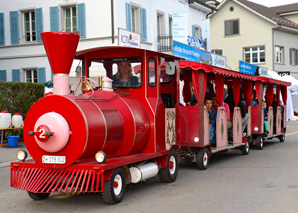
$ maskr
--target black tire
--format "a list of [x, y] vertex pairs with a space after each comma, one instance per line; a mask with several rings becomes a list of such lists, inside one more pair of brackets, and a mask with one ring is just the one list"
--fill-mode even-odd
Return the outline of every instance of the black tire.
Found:
[[280, 142], [284, 142], [285, 140], [285, 133], [283, 133], [283, 134], [279, 136], [279, 138]]
[[116, 168], [113, 173], [111, 178], [109, 180], [104, 183], [104, 190], [102, 193], [102, 197], [103, 201], [107, 204], [111, 204], [113, 205], [119, 203], [123, 199], [126, 185], [125, 182], [125, 173], [123, 168]]
[[29, 197], [34, 200], [43, 200], [49, 197], [50, 193], [38, 193], [28, 192]]
[[176, 180], [178, 173], [178, 154], [176, 149], [172, 148], [169, 153], [167, 162], [167, 166], [166, 167], [159, 170], [159, 177], [162, 182], [169, 183], [173, 182]]
[[263, 148], [264, 143], [263, 136], [261, 135], [257, 137], [256, 140], [256, 147], [258, 150], [262, 150]]
[[248, 155], [249, 153], [249, 143], [247, 138], [245, 144], [245, 145], [241, 147], [242, 154], [244, 155]]
[[197, 161], [198, 169], [201, 170], [206, 170], [208, 166], [209, 162], [209, 158], [208, 151], [206, 148], [201, 148], [203, 149], [200, 149], [197, 157]]

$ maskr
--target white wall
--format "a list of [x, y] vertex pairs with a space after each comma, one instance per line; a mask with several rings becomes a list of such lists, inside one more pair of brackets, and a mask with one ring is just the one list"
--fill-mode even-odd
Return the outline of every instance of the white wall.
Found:
[[[51, 79], [50, 66], [47, 59], [44, 48], [41, 42], [24, 43], [21, 39], [19, 45], [11, 45], [10, 34], [10, 24], [9, 11], [20, 11], [42, 7], [43, 15], [43, 27], [44, 31], [50, 31], [50, 13], [49, 8], [53, 6], [58, 6], [62, 7], [68, 5], [73, 5], [79, 3], [85, 3], [86, 11], [86, 38], [80, 39], [79, 45], [77, 50], [81, 50], [101, 46], [114, 45], [118, 45], [118, 27], [126, 29], [126, 14], [125, 3], [134, 4], [146, 9], [147, 17], [147, 41], [141, 43], [141, 47], [145, 49], [157, 50], [157, 12], [164, 13], [164, 20], [165, 34], [169, 34], [169, 16], [175, 11], [187, 11], [189, 15], [188, 18], [188, 34], [192, 36], [192, 24], [201, 25], [201, 20], [206, 18], [206, 13], [204, 13], [189, 7], [189, 5], [178, 0], [165, 0], [161, 1], [157, 0], [114, 0], [114, 23], [115, 43], [112, 44], [111, 30], [112, 25], [111, 18], [111, 0], [54, 0], [48, 1], [32, 0], [28, 1], [12, 0], [0, 0], [0, 13], [4, 12], [5, 26], [5, 46], [0, 46], [0, 69], [7, 69], [7, 79], [9, 82], [12, 78], [11, 69], [18, 69], [46, 67], [46, 81]], [[75, 76], [74, 71], [77, 64], [74, 62], [70, 75]], [[22, 25], [22, 19], [19, 15], [19, 25]], [[23, 34], [20, 30], [20, 39]], [[59, 24], [61, 31], [61, 22]]]
[[275, 63], [274, 68], [275, 71], [290, 71], [292, 76], [296, 78], [297, 80], [298, 76], [298, 67], [297, 65], [295, 66], [290, 65], [290, 54], [289, 49], [292, 48], [298, 49], [298, 29], [295, 35], [295, 33], [286, 32], [279, 30], [275, 32], [275, 45], [284, 47], [284, 63], [281, 64]]

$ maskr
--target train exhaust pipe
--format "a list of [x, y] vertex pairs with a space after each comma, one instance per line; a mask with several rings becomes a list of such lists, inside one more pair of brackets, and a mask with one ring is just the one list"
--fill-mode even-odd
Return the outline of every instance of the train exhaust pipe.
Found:
[[131, 183], [137, 183], [150, 178], [154, 177], [158, 174], [159, 170], [159, 168], [156, 162], [151, 162], [138, 166], [130, 167], [129, 170], [130, 168]]
[[80, 32], [73, 33], [65, 32], [45, 32], [40, 34], [47, 54], [48, 58], [53, 74], [53, 80], [54, 94], [63, 95], [69, 95], [69, 75], [71, 67], [76, 51], [80, 37]]

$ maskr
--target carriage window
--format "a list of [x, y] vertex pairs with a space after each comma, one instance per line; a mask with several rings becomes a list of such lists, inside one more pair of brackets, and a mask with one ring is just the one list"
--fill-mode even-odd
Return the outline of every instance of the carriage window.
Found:
[[154, 58], [150, 58], [148, 61], [148, 65], [147, 69], [148, 75], [148, 85], [153, 87], [154, 86], [156, 85], [156, 60]]
[[164, 65], [163, 67], [162, 65], [161, 70], [160, 82], [164, 84], [169, 83], [171, 80], [171, 76], [167, 74], [166, 73], [166, 69]]
[[89, 77], [103, 77], [107, 76], [113, 80], [113, 88], [139, 88], [142, 84], [142, 77], [141, 79], [142, 71], [142, 67], [141, 58], [137, 57], [132, 57], [128, 58], [124, 58], [104, 59], [93, 59], [89, 61]]

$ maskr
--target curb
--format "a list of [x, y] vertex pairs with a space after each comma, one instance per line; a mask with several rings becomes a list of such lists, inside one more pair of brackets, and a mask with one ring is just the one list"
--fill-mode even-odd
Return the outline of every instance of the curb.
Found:
[[[14, 162], [18, 162], [18, 160], [14, 160], [12, 161], [4, 162], [0, 163], [0, 168], [10, 167], [11, 163]], [[25, 160], [29, 160], [33, 158], [28, 158]]]

